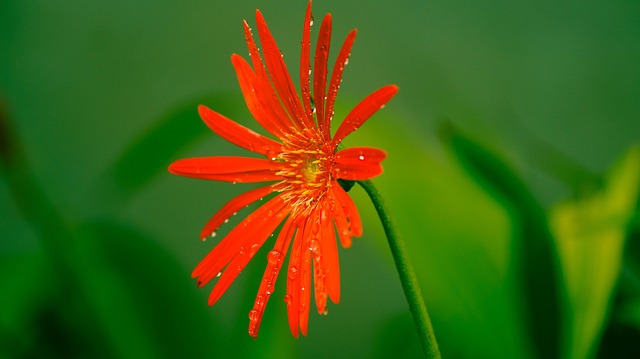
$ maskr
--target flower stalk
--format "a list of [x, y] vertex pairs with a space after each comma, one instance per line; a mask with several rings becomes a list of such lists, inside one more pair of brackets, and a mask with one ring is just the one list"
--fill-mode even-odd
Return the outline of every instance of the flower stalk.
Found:
[[415, 273], [408, 257], [404, 242], [401, 240], [397, 230], [381, 196], [373, 184], [371, 180], [356, 181], [366, 192], [370, 198], [382, 223], [402, 286], [406, 298], [419, 336], [420, 343], [427, 358], [441, 358], [441, 356], [432, 325]]

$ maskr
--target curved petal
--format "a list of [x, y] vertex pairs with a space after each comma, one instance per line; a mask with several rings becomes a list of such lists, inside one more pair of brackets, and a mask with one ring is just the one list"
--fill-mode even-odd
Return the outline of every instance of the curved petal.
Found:
[[349, 222], [350, 231], [353, 236], [360, 237], [362, 234], [362, 224], [361, 219], [359, 213], [355, 204], [348, 194], [344, 190], [340, 185], [332, 187], [334, 193], [338, 201], [342, 207], [345, 215]]
[[284, 167], [283, 163], [276, 161], [261, 159], [242, 157], [220, 156], [218, 157], [205, 157], [181, 159], [172, 163], [169, 167], [169, 171], [174, 174], [186, 177], [222, 181], [243, 183], [269, 181], [277, 180], [282, 178], [275, 173]]
[[[257, 251], [267, 238], [281, 222], [284, 217], [290, 213], [290, 208], [280, 196], [276, 196], [252, 213], [229, 232], [205, 257], [196, 267], [192, 273], [192, 277], [197, 278], [198, 287], [202, 287], [219, 274], [222, 269], [226, 267], [225, 272], [214, 288], [215, 294], [210, 295], [210, 306], [214, 303], [235, 278], [244, 265]], [[226, 265], [237, 257], [235, 265]], [[242, 265], [239, 271], [238, 265]]]
[[234, 198], [223, 206], [219, 211], [214, 214], [201, 231], [201, 238], [204, 240], [208, 236], [215, 232], [218, 228], [222, 224], [239, 210], [252, 203], [266, 196], [276, 190], [276, 186], [270, 185], [269, 186], [258, 188], [242, 194]]
[[[352, 244], [352, 237], [353, 235], [350, 228], [349, 222], [342, 206], [339, 202], [335, 194], [333, 188], [328, 194], [328, 198], [332, 217], [336, 227], [342, 247], [345, 248], [350, 248]], [[332, 187], [340, 186], [336, 181]]]
[[342, 81], [342, 74], [345, 67], [347, 65], [353, 43], [354, 43], [357, 31], [353, 29], [348, 35], [343, 44], [334, 64], [327, 95], [326, 112], [327, 121], [326, 122], [326, 129], [327, 133], [330, 133], [331, 122], [334, 112], [334, 105], [337, 95], [338, 90]]
[[316, 110], [316, 116], [318, 123], [318, 127], [327, 141], [331, 138], [329, 124], [325, 111], [326, 84], [327, 78], [327, 70], [328, 56], [330, 48], [330, 41], [332, 29], [332, 19], [331, 14], [327, 14], [324, 18], [321, 26], [315, 53], [314, 68], [314, 95]]
[[311, 261], [311, 253], [310, 249], [311, 231], [313, 227], [309, 221], [307, 221], [303, 231], [302, 244], [302, 249], [300, 265], [300, 273], [299, 312], [300, 310], [299, 322], [300, 330], [303, 336], [306, 336], [308, 331], [308, 324], [310, 305], [311, 283], [310, 273]]
[[399, 88], [395, 85], [388, 85], [381, 88], [368, 96], [355, 107], [346, 117], [336, 132], [333, 142], [334, 150], [342, 140], [349, 134], [357, 129], [371, 116], [385, 105], [397, 92]]
[[311, 128], [313, 125], [311, 121], [305, 114], [290, 76], [285, 64], [281, 53], [268, 27], [264, 18], [259, 10], [256, 10], [256, 18], [258, 30], [263, 49], [266, 64], [275, 88], [284, 106], [293, 120], [300, 120], [305, 128]]
[[336, 164], [334, 168], [334, 177], [354, 181], [369, 179], [382, 173], [381, 161], [386, 158], [386, 153], [379, 149], [364, 147], [356, 147], [342, 150], [335, 155], [334, 160]]
[[275, 141], [259, 134], [214, 111], [203, 105], [199, 105], [198, 111], [202, 119], [210, 129], [228, 141], [238, 146], [253, 152], [265, 155], [269, 158], [276, 156], [272, 155], [281, 152], [282, 145]]
[[335, 235], [335, 231], [330, 210], [330, 203], [325, 200], [320, 218], [321, 232], [321, 246], [322, 256], [321, 258], [324, 271], [326, 286], [326, 292], [334, 303], [339, 303], [340, 299], [340, 274], [337, 243]]
[[298, 338], [299, 332], [300, 302], [300, 279], [301, 257], [303, 249], [304, 221], [302, 227], [298, 227], [296, 234], [293, 241], [292, 250], [289, 260], [285, 301], [287, 304], [287, 308], [289, 327], [292, 334], [295, 338]]
[[232, 57], [232, 62], [247, 106], [252, 115], [261, 126], [274, 135], [281, 139], [286, 138], [285, 134], [289, 132], [290, 123], [288, 117], [282, 108], [279, 102], [274, 104], [269, 94], [270, 85], [264, 87], [258, 78], [244, 58], [235, 54]]
[[279, 235], [273, 248], [267, 255], [267, 266], [264, 273], [253, 308], [249, 314], [250, 321], [249, 326], [249, 334], [255, 339], [257, 338], [263, 314], [269, 299], [274, 290], [275, 283], [287, 253], [295, 228], [291, 217], [290, 216], [281, 229]]
[[279, 208], [275, 206], [274, 213], [270, 216], [264, 216], [258, 219], [258, 223], [252, 225], [257, 227], [252, 233], [241, 240], [244, 244], [245, 251], [241, 248], [231, 261], [223, 273], [211, 292], [208, 301], [209, 305], [215, 304], [246, 266], [249, 262], [262, 246], [266, 240], [275, 229], [290, 212], [290, 207], [284, 206]]
[[311, 98], [310, 89], [310, 75], [311, 71], [310, 60], [310, 28], [312, 23], [311, 16], [311, 1], [309, 1], [303, 26], [303, 35], [301, 45], [300, 74], [300, 83], [303, 103], [306, 115], [310, 118], [314, 117], [312, 113], [313, 112], [310, 99]]
[[314, 291], [316, 307], [319, 314], [325, 314], [326, 312], [327, 293], [326, 284], [326, 271], [324, 257], [324, 240], [325, 242], [323, 227], [321, 223], [323, 214], [327, 215], [321, 205], [311, 214], [310, 218], [312, 225], [312, 230], [310, 236], [309, 248], [313, 264]]
[[255, 80], [257, 89], [259, 90], [257, 94], [264, 107], [271, 112], [282, 132], [287, 133], [291, 132], [291, 127], [297, 126], [301, 128], [301, 124], [297, 121], [290, 118], [277, 95], [270, 80], [254, 39], [247, 21], [243, 21], [245, 36], [254, 70], [256, 76]]

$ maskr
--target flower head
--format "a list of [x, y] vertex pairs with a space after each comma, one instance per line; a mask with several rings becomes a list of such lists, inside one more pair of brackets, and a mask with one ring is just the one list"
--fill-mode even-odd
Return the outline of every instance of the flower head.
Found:
[[[238, 183], [264, 182], [268, 184], [240, 195], [224, 205], [207, 223], [201, 233], [202, 239], [215, 234], [219, 226], [238, 210], [265, 197], [271, 197], [230, 231], [199, 264], [192, 273], [200, 287], [219, 277], [209, 297], [210, 306], [217, 301], [274, 231], [282, 225], [273, 247], [267, 254], [268, 263], [253, 307], [249, 314], [249, 334], [256, 339], [264, 310], [287, 253], [291, 252], [286, 273], [286, 301], [291, 332], [296, 338], [300, 330], [305, 336], [307, 332], [312, 275], [316, 308], [321, 315], [326, 313], [327, 298], [338, 304], [340, 297], [340, 281], [337, 245], [338, 238], [343, 247], [350, 247], [353, 237], [362, 235], [361, 221], [354, 203], [339, 183], [338, 179], [355, 181], [372, 178], [382, 172], [381, 161], [387, 156], [382, 150], [365, 147], [337, 149], [342, 140], [388, 102], [397, 92], [397, 86], [385, 86], [374, 92], [352, 109], [332, 136], [331, 125], [335, 100], [356, 34], [355, 30], [350, 32], [340, 50], [330, 76], [328, 72], [328, 57], [333, 17], [327, 13], [321, 24], [312, 71], [310, 58], [311, 0], [304, 20], [300, 69], [301, 98], [297, 93], [281, 54], [260, 11], [256, 11], [257, 29], [263, 49], [264, 61], [260, 55], [249, 26], [243, 22], [252, 65], [239, 55], [232, 55], [232, 61], [248, 108], [257, 122], [278, 140], [259, 134], [204, 106], [198, 108], [202, 120], [217, 134], [236, 145], [266, 157], [260, 158], [220, 156], [182, 159], [171, 164], [168, 171], [181, 176]], [[313, 94], [310, 87], [310, 76], [313, 71]]]

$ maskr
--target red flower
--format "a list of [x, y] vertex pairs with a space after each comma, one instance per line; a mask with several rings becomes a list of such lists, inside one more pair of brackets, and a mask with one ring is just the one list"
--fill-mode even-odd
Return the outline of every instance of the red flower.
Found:
[[267, 254], [268, 262], [253, 308], [250, 312], [249, 334], [256, 339], [266, 304], [272, 292], [287, 252], [291, 246], [287, 275], [286, 301], [291, 332], [297, 338], [299, 327], [303, 335], [307, 334], [311, 281], [313, 275], [315, 301], [318, 312], [325, 315], [327, 298], [338, 304], [340, 297], [340, 282], [336, 233], [343, 247], [350, 247], [352, 236], [362, 235], [362, 225], [355, 204], [337, 181], [341, 179], [354, 181], [372, 178], [383, 172], [380, 163], [387, 156], [382, 150], [364, 147], [337, 150], [338, 145], [349, 134], [358, 128], [396, 94], [398, 87], [391, 85], [383, 87], [363, 100], [348, 114], [332, 137], [330, 128], [337, 91], [356, 35], [355, 29], [349, 33], [341, 48], [329, 79], [327, 68], [332, 22], [331, 14], [327, 14], [322, 23], [315, 53], [313, 85], [313, 102], [310, 87], [310, 44], [311, 0], [306, 11], [303, 30], [300, 77], [302, 95], [300, 100], [280, 52], [260, 11], [255, 12], [265, 62], [261, 58], [249, 27], [245, 20], [244, 28], [253, 68], [240, 55], [232, 54], [232, 61], [247, 105], [254, 118], [278, 140], [263, 136], [202, 105], [198, 109], [203, 121], [215, 132], [230, 142], [266, 157], [266, 159], [224, 156], [181, 159], [170, 165], [169, 172], [182, 176], [221, 181], [246, 183], [267, 181], [271, 183], [238, 196], [226, 204], [211, 218], [202, 231], [202, 238], [213, 235], [219, 226], [238, 210], [273, 193], [273, 197], [234, 227], [192, 272], [200, 287], [219, 276], [209, 298], [209, 304], [213, 305], [227, 289], [270, 235], [284, 222], [272, 250]]

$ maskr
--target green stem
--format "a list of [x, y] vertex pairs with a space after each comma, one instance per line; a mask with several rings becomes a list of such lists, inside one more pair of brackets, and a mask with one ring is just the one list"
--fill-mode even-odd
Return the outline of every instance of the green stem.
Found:
[[403, 289], [418, 332], [421, 345], [427, 358], [441, 358], [441, 356], [427, 309], [413, 268], [409, 260], [405, 246], [399, 235], [381, 196], [373, 184], [370, 180], [357, 182], [362, 186], [369, 196], [377, 212], [383, 226]]

